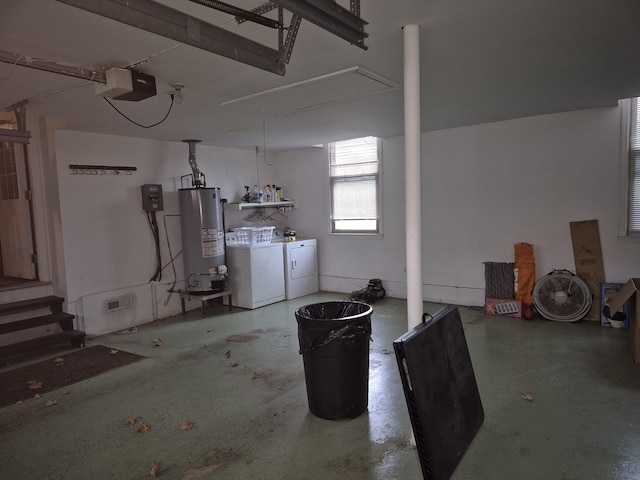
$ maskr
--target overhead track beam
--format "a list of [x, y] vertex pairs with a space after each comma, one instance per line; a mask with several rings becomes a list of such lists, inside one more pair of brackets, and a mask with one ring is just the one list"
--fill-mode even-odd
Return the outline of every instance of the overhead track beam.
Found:
[[16, 119], [18, 130], [8, 129], [0, 127], [0, 141], [11, 142], [15, 143], [28, 144], [31, 136], [31, 132], [26, 130], [26, 111], [25, 106], [28, 102], [28, 100], [22, 100], [11, 105], [5, 108], [4, 111], [13, 111]]
[[[367, 23], [355, 14], [337, 4], [334, 0], [270, 0], [274, 3], [280, 6], [330, 32], [365, 50], [369, 48], [363, 43], [368, 34], [364, 32], [364, 27]], [[359, 12], [359, 0], [352, 1], [352, 9]]]
[[283, 27], [282, 23], [262, 16], [257, 14], [252, 11], [248, 11], [220, 1], [214, 0], [189, 0], [195, 3], [244, 19], [244, 20], [254, 22], [271, 28], [278, 29], [284, 28]]
[[151, 0], [57, 0], [57, 1], [164, 37], [232, 59], [263, 70], [283, 76], [286, 68], [279, 60], [279, 51], [243, 37]]
[[293, 15], [291, 20], [291, 24], [288, 30], [286, 41], [281, 49], [281, 58], [284, 63], [287, 64], [289, 63], [293, 48], [299, 29], [301, 22], [301, 17], [297, 15]]
[[2, 50], [0, 50], [0, 62], [3, 62], [49, 72], [102, 83], [106, 83], [106, 77], [104, 72], [99, 72], [86, 68], [69, 66], [27, 56]]
[[[267, 13], [278, 7], [270, 2], [266, 2], [250, 10], [253, 13], [261, 16], [265, 13]], [[247, 19], [237, 16], [235, 19], [237, 24], [244, 23]]]

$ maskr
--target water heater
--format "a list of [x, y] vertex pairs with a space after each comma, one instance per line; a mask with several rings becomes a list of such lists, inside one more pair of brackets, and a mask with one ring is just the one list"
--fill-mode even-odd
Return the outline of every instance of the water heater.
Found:
[[225, 289], [226, 270], [225, 255], [225, 242], [220, 187], [208, 188], [191, 188], [179, 189], [179, 202], [186, 287], [187, 291], [194, 294], [204, 294], [220, 292]]

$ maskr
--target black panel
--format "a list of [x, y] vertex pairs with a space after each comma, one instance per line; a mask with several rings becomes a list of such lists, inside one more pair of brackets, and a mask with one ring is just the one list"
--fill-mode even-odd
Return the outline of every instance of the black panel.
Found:
[[445, 480], [450, 478], [462, 457], [484, 420], [484, 413], [458, 309], [448, 306], [440, 310], [432, 317], [394, 341], [394, 347], [417, 446], [418, 453], [424, 478], [428, 480]]

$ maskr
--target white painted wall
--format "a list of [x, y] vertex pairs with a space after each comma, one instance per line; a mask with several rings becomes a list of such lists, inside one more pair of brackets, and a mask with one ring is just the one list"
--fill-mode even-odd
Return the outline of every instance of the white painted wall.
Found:
[[[484, 261], [513, 262], [513, 244], [520, 242], [533, 243], [538, 278], [556, 268], [575, 270], [568, 222], [595, 219], [599, 221], [606, 282], [622, 282], [640, 274], [640, 242], [617, 236], [620, 205], [619, 194], [621, 117], [619, 108], [604, 108], [528, 118], [426, 133], [422, 136], [423, 170], [423, 287], [425, 300], [480, 306], [484, 303]], [[318, 238], [320, 283], [323, 290], [348, 292], [365, 286], [369, 278], [381, 278], [389, 296], [406, 297], [404, 240], [403, 137], [396, 137], [383, 140], [383, 235], [378, 237], [330, 235], [328, 218], [329, 190], [326, 152], [319, 148], [283, 153], [276, 156], [276, 173], [297, 201], [296, 211], [291, 214], [291, 224], [302, 238]]]
[[[59, 130], [55, 133], [61, 218], [67, 285], [68, 310], [75, 314], [88, 335], [95, 335], [122, 329], [180, 312], [180, 297], [166, 292], [175, 277], [170, 266], [164, 270], [160, 286], [148, 283], [155, 270], [155, 251], [152, 234], [141, 206], [141, 185], [149, 183], [162, 184], [164, 197], [164, 211], [158, 215], [163, 265], [170, 258], [166, 239], [164, 217], [173, 256], [181, 250], [180, 218], [176, 216], [179, 212], [177, 191], [181, 185], [181, 176], [192, 173], [188, 162], [188, 146], [180, 142], [165, 142]], [[198, 145], [196, 150], [198, 166], [205, 175], [208, 187], [221, 187], [222, 198], [238, 202], [245, 183], [256, 183], [257, 169], [255, 152]], [[69, 164], [129, 166], [138, 168], [133, 174], [73, 175]], [[104, 301], [132, 293], [136, 298], [134, 310], [120, 312], [116, 315], [104, 313]], [[174, 261], [179, 282], [175, 287], [184, 289], [182, 255]], [[266, 163], [260, 162], [261, 175], [268, 176], [270, 168]], [[197, 308], [200, 302], [193, 301], [188, 307]], [[187, 178], [184, 185], [189, 188], [191, 180]]]
[[[539, 277], [556, 267], [574, 270], [569, 221], [599, 219], [606, 280], [619, 283], [637, 274], [640, 264], [640, 242], [618, 237], [621, 116], [619, 108], [604, 108], [423, 133], [423, 287], [425, 300], [468, 305], [484, 304], [484, 261], [513, 261], [513, 243], [524, 241], [534, 244]], [[159, 216], [163, 263], [169, 258], [162, 216], [166, 219], [173, 255], [181, 249], [179, 220], [177, 195], [181, 176], [190, 173], [187, 144], [64, 131], [55, 134], [55, 158], [60, 199], [59, 220], [51, 219], [53, 231], [63, 233], [63, 250], [52, 255], [64, 257], [68, 307], [91, 336], [117, 330], [177, 313], [180, 309], [179, 298], [166, 292], [174, 277], [170, 267], [164, 270], [161, 284], [148, 284], [156, 266], [152, 237], [141, 206], [140, 184], [162, 183], [166, 210]], [[296, 208], [275, 223], [281, 229], [285, 224], [297, 230], [299, 238], [318, 238], [321, 289], [346, 293], [365, 286], [370, 278], [380, 277], [390, 296], [406, 297], [404, 237], [404, 142], [402, 136], [383, 140], [383, 236], [329, 235], [329, 186], [326, 153], [322, 147], [257, 157], [255, 152], [198, 145], [198, 163], [210, 186], [221, 186], [223, 197], [238, 202], [244, 185], [259, 182], [283, 185], [286, 196], [297, 200]], [[132, 175], [73, 175], [68, 164], [97, 164], [135, 166], [138, 170]], [[106, 315], [102, 308], [104, 301], [130, 293], [136, 297], [135, 311]], [[245, 211], [227, 215], [227, 228], [242, 224]], [[175, 264], [179, 281], [184, 275], [180, 256]], [[187, 308], [200, 307], [193, 301]]]

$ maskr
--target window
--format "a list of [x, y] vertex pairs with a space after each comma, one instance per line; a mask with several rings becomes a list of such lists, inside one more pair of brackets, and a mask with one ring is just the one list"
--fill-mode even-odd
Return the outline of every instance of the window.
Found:
[[380, 193], [379, 183], [381, 140], [375, 137], [364, 137], [329, 144], [330, 177], [331, 187], [331, 233], [344, 233], [377, 234], [381, 233], [380, 209], [379, 205]]
[[14, 146], [13, 142], [0, 142], [0, 200], [12, 200], [19, 199], [17, 167]]
[[627, 234], [640, 234], [640, 110], [638, 107], [638, 98], [633, 98], [631, 102], [631, 112], [629, 142], [628, 177]]

